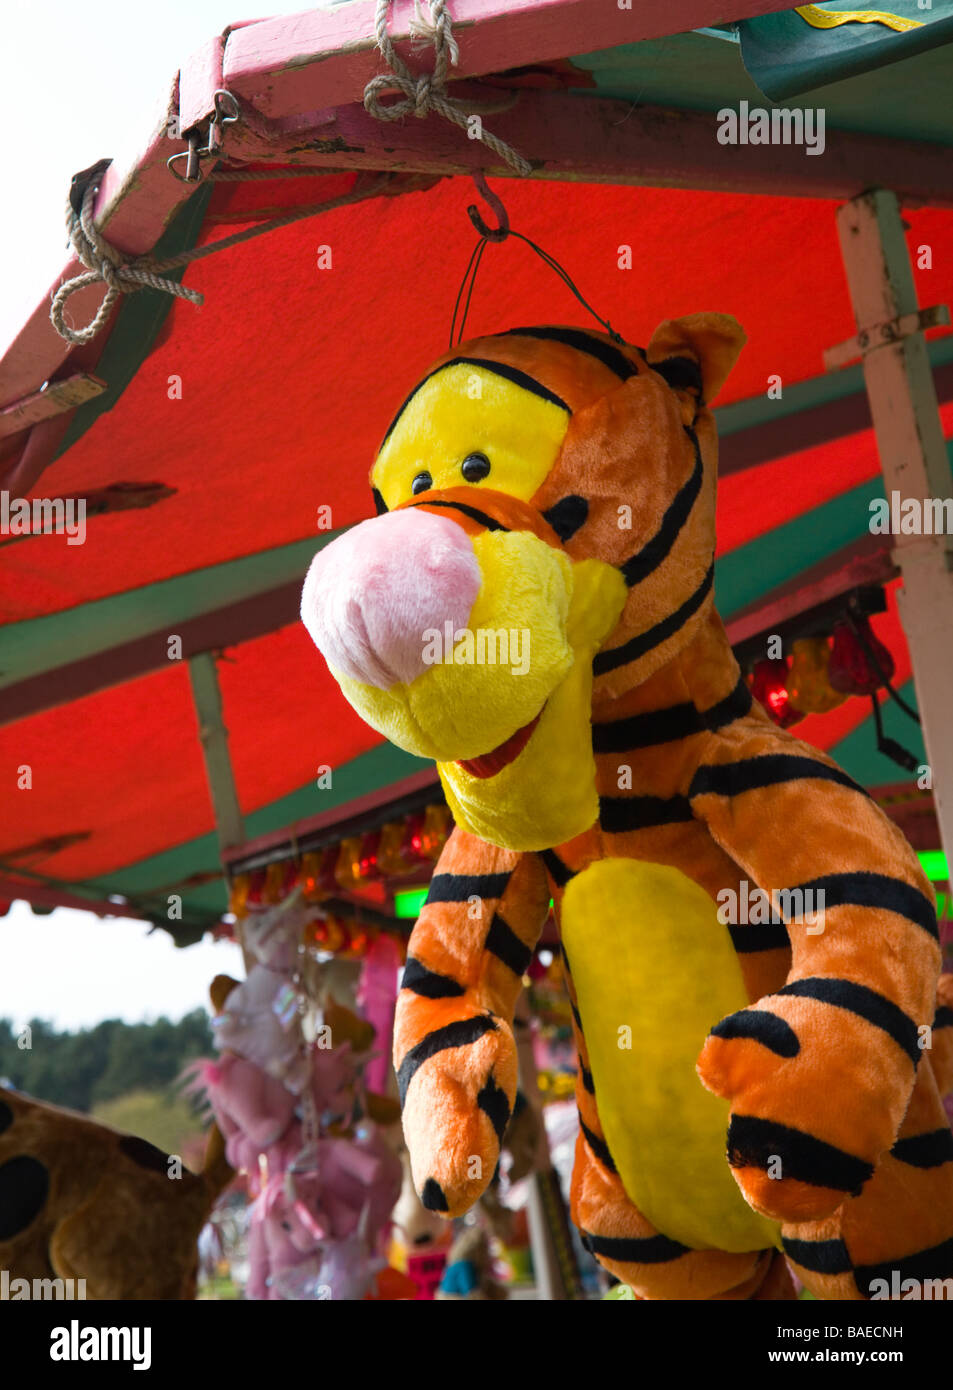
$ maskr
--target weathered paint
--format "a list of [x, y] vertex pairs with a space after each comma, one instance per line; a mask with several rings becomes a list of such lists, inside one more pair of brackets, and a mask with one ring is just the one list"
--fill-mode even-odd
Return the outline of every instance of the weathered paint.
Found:
[[[267, 116], [284, 117], [361, 100], [366, 82], [386, 69], [374, 40], [375, 0], [356, 0], [351, 3], [262, 21], [229, 34], [223, 65], [224, 84]], [[461, 77], [484, 74], [702, 27], [725, 20], [724, 0], [681, 0], [677, 7], [668, 0], [635, 0], [627, 11], [612, 0], [455, 0], [451, 8], [454, 32], [460, 43], [460, 62], [454, 73]], [[426, 48], [413, 51], [406, 37], [414, 9], [412, 0], [394, 0], [388, 31], [411, 70], [426, 71], [429, 63]], [[789, 8], [788, 0], [732, 0], [729, 16], [735, 20]]]

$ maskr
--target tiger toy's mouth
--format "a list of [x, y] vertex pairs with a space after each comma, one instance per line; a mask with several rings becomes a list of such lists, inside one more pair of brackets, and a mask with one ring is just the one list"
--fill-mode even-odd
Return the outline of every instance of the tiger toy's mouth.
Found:
[[615, 625], [625, 601], [625, 584], [617, 570], [594, 559], [572, 562], [565, 552], [528, 531], [501, 529], [468, 534], [448, 510], [442, 514], [408, 507], [360, 524], [319, 552], [305, 583], [301, 616], [349, 701], [366, 722], [409, 753], [435, 760], [456, 823], [491, 842], [519, 850], [548, 848], [587, 830], [598, 814], [590, 724], [593, 655]]
[[541, 718], [542, 712], [488, 753], [476, 758], [467, 760], [458, 760], [458, 765], [472, 777], [479, 779], [488, 779], [494, 777], [517, 758], [531, 738]]

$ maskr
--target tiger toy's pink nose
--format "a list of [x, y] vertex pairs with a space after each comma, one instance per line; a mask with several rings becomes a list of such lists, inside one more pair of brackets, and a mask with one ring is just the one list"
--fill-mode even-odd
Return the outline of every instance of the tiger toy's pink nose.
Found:
[[456, 629], [465, 625], [482, 582], [479, 565], [468, 535], [451, 520], [415, 508], [394, 512], [363, 522], [324, 548], [313, 560], [303, 588], [301, 618], [314, 642], [334, 671], [385, 691], [398, 682], [409, 683], [426, 669], [424, 652], [434, 628], [443, 636], [447, 621]]

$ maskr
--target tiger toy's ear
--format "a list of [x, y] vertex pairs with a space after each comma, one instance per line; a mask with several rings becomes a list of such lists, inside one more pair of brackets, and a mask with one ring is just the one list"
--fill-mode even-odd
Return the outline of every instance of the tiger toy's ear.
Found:
[[673, 389], [693, 399], [696, 409], [707, 404], [716, 397], [733, 366], [746, 340], [746, 335], [738, 322], [732, 316], [713, 312], [704, 312], [662, 322], [652, 336], [647, 348], [647, 362], [662, 375]]

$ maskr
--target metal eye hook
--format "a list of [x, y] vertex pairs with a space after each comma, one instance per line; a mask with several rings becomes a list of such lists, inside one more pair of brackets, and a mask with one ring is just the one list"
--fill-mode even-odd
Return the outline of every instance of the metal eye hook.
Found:
[[472, 174], [473, 180], [481, 196], [496, 215], [498, 225], [494, 228], [489, 227], [484, 220], [477, 206], [473, 204], [468, 206], [467, 213], [474, 227], [483, 239], [493, 242], [502, 242], [510, 233], [510, 224], [507, 212], [500, 198], [489, 187], [481, 170]]
[[220, 123], [224, 125], [236, 122], [240, 116], [240, 109], [237, 100], [233, 94], [225, 89], [217, 89], [213, 95], [215, 113]]
[[[218, 156], [221, 152], [223, 143], [222, 128], [239, 120], [241, 116], [241, 109], [235, 96], [226, 89], [217, 89], [213, 94], [213, 110], [205, 146], [200, 146], [198, 133], [193, 131], [187, 135], [188, 149], [175, 154], [167, 160], [167, 167], [181, 182], [201, 182], [201, 161]], [[184, 174], [179, 173], [176, 164], [183, 159], [187, 162]]]
[[[169, 170], [179, 181], [191, 183], [200, 181], [200, 161], [202, 152], [200, 149], [197, 135], [193, 134], [188, 137], [188, 148], [174, 154], [167, 159], [167, 166]], [[186, 170], [184, 174], [179, 172], [177, 165], [180, 160], [186, 160]]]

